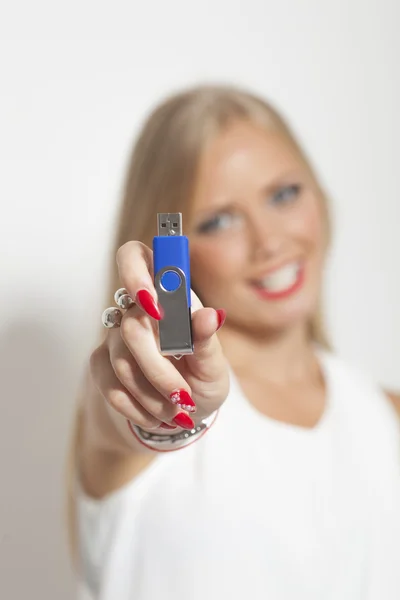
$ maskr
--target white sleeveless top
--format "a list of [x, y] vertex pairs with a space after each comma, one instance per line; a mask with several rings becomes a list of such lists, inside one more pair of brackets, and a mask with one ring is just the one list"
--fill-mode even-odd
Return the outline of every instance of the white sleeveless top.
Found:
[[313, 430], [277, 422], [260, 414], [247, 402], [232, 372], [230, 394], [211, 430], [199, 441], [183, 450], [159, 455], [149, 467], [130, 483], [99, 501], [78, 492], [78, 510], [82, 572], [81, 598], [101, 600], [262, 600], [400, 600], [400, 427], [393, 407], [378, 388], [332, 355], [320, 354], [327, 384], [327, 407], [321, 420]]

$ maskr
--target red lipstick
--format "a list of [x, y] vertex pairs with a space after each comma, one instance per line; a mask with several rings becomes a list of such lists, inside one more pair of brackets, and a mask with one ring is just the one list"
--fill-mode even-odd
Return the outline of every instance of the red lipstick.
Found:
[[260, 285], [254, 285], [254, 288], [260, 298], [268, 300], [281, 300], [286, 298], [296, 293], [302, 286], [305, 278], [304, 267], [300, 265], [297, 275], [296, 279], [292, 285], [285, 289], [280, 291], [276, 291], [268, 290]]

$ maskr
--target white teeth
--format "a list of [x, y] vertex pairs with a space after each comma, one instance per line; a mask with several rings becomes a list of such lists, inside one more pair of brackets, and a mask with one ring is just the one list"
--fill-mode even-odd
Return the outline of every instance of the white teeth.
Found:
[[261, 280], [261, 287], [269, 291], [274, 292], [280, 292], [292, 286], [296, 281], [298, 275], [299, 269], [299, 263], [290, 263], [268, 275]]

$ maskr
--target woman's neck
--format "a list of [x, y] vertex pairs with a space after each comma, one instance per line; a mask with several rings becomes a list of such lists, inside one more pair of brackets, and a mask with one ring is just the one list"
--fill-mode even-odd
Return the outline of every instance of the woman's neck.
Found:
[[231, 328], [227, 322], [224, 327], [219, 333], [219, 337], [226, 356], [233, 370], [239, 375], [252, 376], [260, 376], [278, 384], [294, 383], [296, 381], [301, 381], [315, 375], [318, 368], [313, 347], [306, 326], [302, 324], [289, 330], [276, 334], [263, 337], [249, 334], [250, 332]]

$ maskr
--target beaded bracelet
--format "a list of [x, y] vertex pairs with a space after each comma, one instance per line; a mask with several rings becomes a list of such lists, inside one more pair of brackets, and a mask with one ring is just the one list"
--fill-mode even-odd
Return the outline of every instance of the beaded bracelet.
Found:
[[208, 431], [215, 421], [219, 411], [216, 411], [201, 421], [192, 430], [183, 430], [177, 433], [164, 434], [148, 432], [142, 429], [128, 420], [128, 425], [130, 430], [137, 440], [144, 446], [157, 452], [168, 452], [181, 449], [190, 445], [202, 437]]

